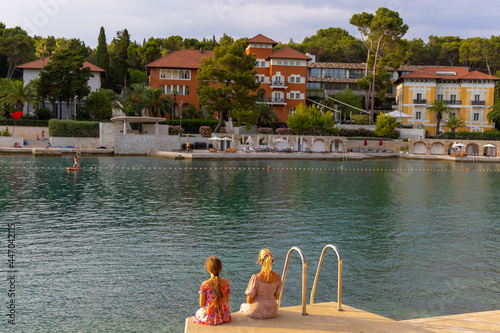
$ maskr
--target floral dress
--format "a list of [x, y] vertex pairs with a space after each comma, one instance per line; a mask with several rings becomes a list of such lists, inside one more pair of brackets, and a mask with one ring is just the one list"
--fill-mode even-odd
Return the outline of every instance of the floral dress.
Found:
[[281, 279], [281, 275], [276, 282], [265, 283], [258, 280], [257, 275], [253, 275], [250, 280], [247, 289], [245, 293], [247, 296], [254, 297], [252, 304], [245, 303], [240, 305], [240, 312], [249, 317], [255, 319], [269, 319], [277, 316], [278, 306], [277, 301], [274, 295], [280, 293], [282, 288]]
[[231, 320], [230, 308], [225, 300], [226, 295], [231, 293], [231, 288], [229, 283], [225, 286], [222, 287], [222, 292], [224, 296], [224, 303], [220, 307], [215, 309], [210, 306], [214, 299], [215, 294], [215, 290], [204, 283], [200, 287], [199, 293], [205, 295], [206, 299], [205, 306], [197, 311], [194, 317], [194, 322], [199, 324], [206, 325], [218, 325], [232, 321]]

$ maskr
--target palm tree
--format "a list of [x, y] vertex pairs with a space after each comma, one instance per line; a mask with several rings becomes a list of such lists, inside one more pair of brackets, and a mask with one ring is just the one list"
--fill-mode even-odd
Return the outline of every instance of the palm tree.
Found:
[[261, 125], [269, 124], [277, 122], [276, 112], [275, 112], [273, 107], [267, 104], [263, 103], [257, 103], [256, 109], [256, 113], [258, 118], [258, 124]]
[[427, 113], [430, 114], [435, 114], [436, 118], [436, 138], [439, 134], [439, 130], [441, 120], [445, 114], [450, 114], [451, 108], [447, 105], [445, 101], [441, 100], [435, 100], [430, 107], [427, 108]]
[[25, 104], [28, 102], [34, 106], [38, 104], [39, 102], [36, 97], [35, 91], [31, 82], [25, 85], [23, 81], [10, 81], [10, 83], [4, 86], [2, 90], [2, 97], [0, 100], [4, 104], [15, 107], [17, 112], [22, 112]]
[[127, 105], [134, 110], [137, 115], [141, 115], [143, 108], [146, 87], [142, 84], [132, 84], [131, 89], [128, 90], [123, 99], [124, 108], [127, 109]]
[[491, 107], [490, 108], [491, 111], [487, 114], [487, 118], [489, 122], [493, 123], [494, 122], [498, 124], [499, 122], [500, 124], [500, 99], [498, 99], [493, 103], [495, 104]]
[[450, 114], [449, 118], [448, 119], [445, 123], [445, 126], [449, 127], [451, 130], [451, 132], [455, 132], [456, 128], [465, 127], [466, 124], [460, 118], [454, 114]]
[[144, 98], [140, 104], [142, 108], [147, 110], [151, 115], [156, 116], [163, 116], [167, 114], [172, 114], [172, 108], [171, 106], [173, 102], [170, 97], [161, 97], [165, 93], [161, 88], [153, 89], [149, 88], [144, 91]]

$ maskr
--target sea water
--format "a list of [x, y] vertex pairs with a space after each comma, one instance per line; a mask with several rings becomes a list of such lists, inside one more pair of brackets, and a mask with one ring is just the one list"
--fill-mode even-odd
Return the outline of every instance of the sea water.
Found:
[[[1, 155], [0, 163], [0, 245], [2, 256], [0, 287], [2, 291], [1, 327], [21, 332], [182, 332], [186, 316], [193, 316], [198, 307], [198, 291], [202, 281], [210, 277], [202, 268], [206, 257], [212, 255], [220, 257], [224, 266], [222, 276], [229, 279], [232, 289], [230, 304], [234, 312], [245, 299], [244, 291], [251, 275], [260, 271], [256, 263], [259, 249], [268, 248], [275, 254], [275, 270], [281, 274], [288, 249], [296, 245], [305, 253], [308, 272], [308, 303], [320, 252], [326, 244], [336, 245], [343, 258], [343, 303], [396, 320], [499, 309], [500, 289], [498, 282], [500, 225], [500, 165], [447, 163], [398, 159], [378, 161], [181, 161], [143, 157], [82, 157], [83, 170], [67, 172], [66, 167], [73, 165], [72, 156], [40, 157]], [[316, 302], [337, 301], [337, 258], [332, 250], [326, 256], [315, 297]], [[293, 252], [283, 293], [282, 306], [301, 305], [301, 266], [299, 256]]]

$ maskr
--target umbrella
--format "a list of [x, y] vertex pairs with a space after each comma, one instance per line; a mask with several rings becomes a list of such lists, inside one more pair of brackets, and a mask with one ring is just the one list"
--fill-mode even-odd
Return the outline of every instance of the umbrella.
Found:
[[280, 142], [287, 141], [281, 138], [277, 138], [279, 139], [275, 139], [274, 142]]
[[363, 145], [366, 146], [367, 146], [367, 139], [365, 139]]
[[492, 144], [485, 144], [487, 145], [483, 145], [483, 147], [491, 148], [495, 148], [496, 146]]
[[213, 137], [207, 140], [215, 141], [218, 141], [223, 140], [221, 138], [217, 137]]
[[393, 111], [385, 114], [388, 115], [394, 118], [412, 118], [414, 117], [410, 115], [400, 111]]

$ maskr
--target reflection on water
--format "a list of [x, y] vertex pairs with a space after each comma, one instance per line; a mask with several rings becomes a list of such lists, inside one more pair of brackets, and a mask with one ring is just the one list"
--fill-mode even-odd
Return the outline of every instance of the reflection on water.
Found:
[[[498, 273], [500, 265], [497, 259], [500, 224], [498, 212], [500, 173], [494, 170], [498, 165], [481, 165], [474, 169], [471, 165], [404, 160], [343, 162], [305, 161], [186, 162], [140, 157], [83, 157], [83, 171], [66, 173], [65, 167], [72, 164], [71, 157], [0, 156], [0, 226], [4, 234], [1, 240], [2, 252], [7, 248], [7, 222], [16, 221], [18, 258], [17, 329], [27, 332], [52, 331], [157, 332], [182, 331], [185, 318], [197, 310], [199, 284], [208, 277], [202, 268], [207, 255], [218, 255], [224, 263], [223, 276], [230, 280], [233, 292], [230, 303], [235, 312], [245, 300], [244, 290], [250, 276], [259, 270], [254, 264], [260, 248], [271, 248], [277, 260], [276, 270], [281, 272], [287, 251], [293, 246], [301, 247], [308, 261], [308, 298], [322, 247], [331, 242], [339, 248], [344, 259], [343, 300], [346, 304], [398, 320], [448, 314], [499, 309]], [[336, 255], [328, 251], [315, 297], [316, 302], [336, 300]], [[282, 301], [283, 306], [300, 305], [300, 259], [294, 254], [288, 273]]]

